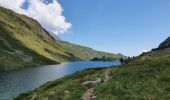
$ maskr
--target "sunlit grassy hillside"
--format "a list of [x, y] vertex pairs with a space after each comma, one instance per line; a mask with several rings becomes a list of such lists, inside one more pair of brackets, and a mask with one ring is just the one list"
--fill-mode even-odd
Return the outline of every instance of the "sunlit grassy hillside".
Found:
[[0, 59], [0, 68], [4, 69], [5, 68], [6, 69], [14, 67], [21, 67], [29, 65], [33, 65], [56, 64], [61, 62], [68, 61], [78, 60], [80, 58], [75, 57], [73, 54], [69, 53], [60, 47], [52, 37], [34, 20], [23, 15], [17, 14], [11, 11], [4, 8], [0, 7], [0, 54], [1, 52]]

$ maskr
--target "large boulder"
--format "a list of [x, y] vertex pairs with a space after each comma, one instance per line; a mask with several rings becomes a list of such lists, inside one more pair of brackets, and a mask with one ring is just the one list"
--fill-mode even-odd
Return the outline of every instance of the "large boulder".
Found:
[[82, 85], [87, 86], [95, 86], [103, 82], [104, 81], [100, 78], [96, 78], [95, 80], [91, 81], [86, 81], [82, 83]]

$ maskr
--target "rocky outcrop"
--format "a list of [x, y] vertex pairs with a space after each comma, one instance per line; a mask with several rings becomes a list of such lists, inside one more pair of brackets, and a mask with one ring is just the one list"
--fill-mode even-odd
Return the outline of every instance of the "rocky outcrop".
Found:
[[97, 78], [93, 81], [86, 81], [82, 83], [82, 85], [87, 86], [95, 86], [101, 83], [102, 83], [103, 80], [101, 78]]
[[167, 38], [167, 39], [160, 44], [158, 48], [155, 48], [150, 51], [146, 53], [143, 53], [141, 56], [143, 60], [150, 58], [155, 58], [156, 57], [157, 58], [166, 56], [170, 56], [170, 37]]
[[23, 62], [26, 63], [33, 63], [33, 57], [31, 56], [29, 56], [23, 53], [25, 52], [20, 50], [15, 50], [15, 52], [13, 52], [13, 56], [14, 55], [20, 58], [20, 60], [21, 58]]
[[167, 38], [167, 39], [160, 44], [158, 48], [160, 49], [165, 48], [166, 48], [170, 47], [170, 37]]

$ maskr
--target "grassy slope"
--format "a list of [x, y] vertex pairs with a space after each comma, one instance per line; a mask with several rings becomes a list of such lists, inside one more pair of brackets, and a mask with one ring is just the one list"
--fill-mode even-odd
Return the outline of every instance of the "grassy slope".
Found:
[[[52, 64], [57, 64], [58, 62], [48, 59], [47, 58], [43, 56], [38, 54], [32, 50], [27, 48], [28, 47], [26, 47], [18, 40], [12, 37], [12, 35], [4, 29], [4, 28], [0, 23], [0, 41], [1, 39], [0, 46], [0, 69], [10, 69], [17, 68], [25, 66], [38, 65]], [[20, 55], [11, 54], [16, 50], [20, 50], [24, 51], [25, 55], [30, 55], [32, 56], [34, 61], [33, 62], [28, 64], [29, 63], [24, 63], [20, 57], [18, 56]]]
[[[16, 100], [30, 100], [36, 93], [36, 100], [80, 100], [83, 95], [83, 94], [87, 88], [82, 85], [82, 82], [89, 80], [91, 80], [97, 78], [103, 78], [104, 76], [104, 72], [109, 69], [110, 71], [109, 77], [110, 76], [111, 77], [107, 82], [103, 83], [100, 84], [95, 87], [95, 95], [97, 96], [97, 100], [128, 100], [139, 99], [144, 100], [142, 99], [149, 100], [160, 100], [170, 99], [170, 67], [170, 57], [164, 57], [160, 58], [144, 60], [139, 59], [132, 62], [121, 67], [113, 67], [101, 69], [90, 69], [78, 72], [74, 74], [60, 79], [55, 81], [49, 82], [33, 91], [28, 92], [17, 97]], [[65, 92], [69, 90], [69, 93]]]
[[76, 56], [84, 60], [90, 60], [96, 57], [98, 58], [102, 58], [103, 56], [117, 58], [115, 59], [122, 58], [126, 57], [121, 54], [115, 54], [103, 52], [94, 50], [90, 48], [81, 46], [79, 45], [72, 44], [68, 42], [62, 41], [58, 41], [58, 43], [61, 47], [69, 52], [70, 52], [75, 55], [78, 55]]

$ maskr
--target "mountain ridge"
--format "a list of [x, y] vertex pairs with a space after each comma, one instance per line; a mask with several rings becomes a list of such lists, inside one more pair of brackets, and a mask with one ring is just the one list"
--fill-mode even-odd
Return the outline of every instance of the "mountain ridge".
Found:
[[[88, 49], [85, 50], [86, 47], [80, 46], [82, 47], [69, 43], [67, 43], [67, 46], [63, 46], [63, 44], [66, 44], [60, 40], [57, 40], [48, 32], [35, 20], [24, 15], [16, 13], [14, 11], [1, 7], [0, 8], [0, 14], [1, 12], [0, 21], [0, 66], [1, 64], [0, 69], [14, 69], [26, 66], [36, 66], [52, 64], [58, 64], [62, 62], [68, 61], [89, 60], [93, 57], [97, 57], [95, 55], [91, 56], [91, 53], [93, 53], [100, 56], [104, 56], [106, 54], [104, 53], [94, 51], [96, 50], [91, 50], [94, 52], [90, 52], [92, 51]], [[85, 55], [91, 57], [85, 58], [84, 51], [85, 51], [89, 52]], [[114, 58], [118, 58], [120, 57], [114, 54], [111, 54]], [[74, 49], [72, 47], [78, 48], [74, 51], [69, 51]], [[80, 53], [76, 53], [79, 49], [80, 47], [81, 49]], [[79, 56], [79, 54], [83, 54], [83, 56]], [[70, 46], [71, 45], [71, 47], [67, 47], [68, 45]]]

